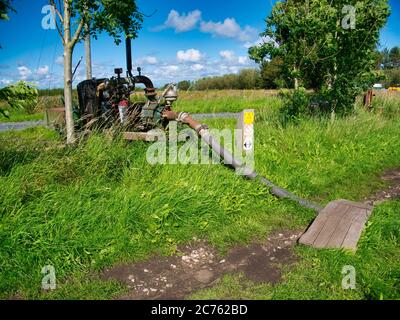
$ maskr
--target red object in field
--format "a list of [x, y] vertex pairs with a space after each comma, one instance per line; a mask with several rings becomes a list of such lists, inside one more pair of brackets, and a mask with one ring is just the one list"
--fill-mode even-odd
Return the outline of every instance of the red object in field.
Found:
[[364, 107], [366, 108], [370, 108], [372, 104], [372, 100], [374, 95], [373, 94], [373, 90], [368, 90], [366, 94], [364, 96]]
[[120, 118], [120, 122], [123, 123], [124, 123], [125, 118], [126, 108], [127, 108], [129, 104], [128, 100], [121, 100], [118, 105], [119, 114]]
[[129, 103], [128, 104], [128, 100], [122, 100], [120, 101], [118, 106], [121, 107], [128, 107]]

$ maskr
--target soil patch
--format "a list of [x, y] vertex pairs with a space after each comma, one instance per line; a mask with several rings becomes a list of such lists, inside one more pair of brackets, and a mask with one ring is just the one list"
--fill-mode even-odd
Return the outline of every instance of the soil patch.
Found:
[[365, 198], [365, 202], [372, 205], [376, 205], [385, 201], [400, 198], [400, 168], [396, 168], [385, 171], [381, 177], [381, 179], [387, 183], [388, 187], [375, 193], [372, 196]]
[[273, 234], [265, 241], [261, 243], [254, 243], [250, 245], [233, 247], [225, 256], [220, 256], [215, 248], [203, 241], [194, 240], [191, 244], [177, 248], [179, 254], [169, 257], [155, 256], [145, 262], [121, 265], [105, 270], [100, 277], [104, 280], [117, 280], [127, 285], [131, 289], [129, 293], [119, 299], [182, 299], [189, 294], [197, 290], [206, 288], [211, 286], [222, 276], [229, 273], [243, 272], [246, 277], [256, 283], [266, 282], [277, 283], [281, 277], [281, 266], [295, 263], [296, 257], [293, 253], [293, 248], [303, 231], [282, 231]]

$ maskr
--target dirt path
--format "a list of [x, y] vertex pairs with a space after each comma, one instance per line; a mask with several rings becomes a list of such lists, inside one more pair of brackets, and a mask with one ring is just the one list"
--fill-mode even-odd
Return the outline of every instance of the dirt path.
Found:
[[291, 264], [297, 260], [292, 250], [302, 231], [283, 231], [271, 235], [264, 243], [254, 243], [248, 246], [237, 246], [232, 248], [224, 257], [220, 257], [215, 249], [203, 241], [194, 241], [189, 245], [178, 248], [181, 254], [170, 257], [154, 257], [147, 261], [135, 264], [118, 266], [105, 270], [100, 278], [104, 280], [114, 279], [126, 284], [131, 291], [119, 299], [181, 299], [195, 291], [212, 286], [221, 276], [229, 273], [243, 272], [246, 277], [254, 282], [264, 282], [275, 283], [279, 281], [281, 276], [281, 266]]
[[400, 168], [394, 168], [385, 171], [381, 177], [382, 180], [388, 184], [388, 187], [384, 189], [379, 191], [372, 195], [366, 198], [364, 202], [373, 205], [377, 205], [385, 201], [400, 198]]
[[[290, 265], [296, 261], [296, 257], [293, 252], [293, 248], [304, 230], [284, 231], [274, 233], [265, 241], [261, 243], [254, 243], [247, 246], [235, 246], [223, 257], [219, 256], [216, 249], [203, 241], [194, 240], [190, 245], [182, 246], [178, 249], [179, 254], [171, 257], [164, 257], [156, 256], [147, 261], [141, 263], [121, 265], [104, 270], [100, 279], [107, 280], [114, 279], [126, 284], [131, 291], [118, 299], [181, 299], [198, 290], [213, 286], [215, 282], [225, 274], [243, 272], [246, 278], [256, 283], [265, 282], [275, 284], [281, 279], [281, 265]], [[381, 178], [387, 183], [388, 187], [365, 199], [364, 202], [376, 205], [384, 201], [400, 197], [400, 168], [385, 171]]]

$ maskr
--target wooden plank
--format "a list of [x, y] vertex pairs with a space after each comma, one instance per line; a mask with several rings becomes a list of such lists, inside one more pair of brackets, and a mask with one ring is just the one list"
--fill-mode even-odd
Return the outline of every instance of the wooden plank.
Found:
[[360, 208], [347, 205], [347, 211], [338, 224], [334, 232], [328, 242], [326, 246], [326, 247], [333, 248], [340, 248], [351, 226], [354, 219], [355, 214], [354, 211], [366, 210], [364, 209], [360, 209]]
[[337, 248], [356, 249], [358, 241], [361, 235], [364, 226], [372, 212], [373, 208], [369, 205], [341, 199], [341, 200], [332, 201], [321, 211], [309, 228], [299, 239], [299, 243], [319, 248]]
[[366, 209], [372, 212], [373, 207], [370, 205], [369, 204], [356, 202], [343, 199], [339, 199], [341, 200], [335, 200], [338, 202], [342, 204], [345, 204], [353, 207], [357, 207], [362, 209]]
[[360, 210], [354, 218], [352, 223], [344, 240], [341, 247], [349, 249], [356, 250], [358, 241], [361, 235], [364, 226], [367, 221], [370, 214], [366, 209], [360, 209]]
[[340, 202], [338, 202], [336, 207], [328, 212], [329, 217], [326, 222], [318, 236], [316, 238], [313, 244], [314, 247], [321, 248], [326, 247], [330, 239], [333, 235], [339, 224], [342, 218], [346, 213], [349, 209], [349, 207]]
[[329, 217], [329, 212], [338, 206], [338, 202], [334, 201], [332, 202], [331, 202], [322, 210], [308, 229], [299, 239], [299, 243], [306, 245], [312, 245], [314, 242], [316, 237], [318, 236], [326, 222]]

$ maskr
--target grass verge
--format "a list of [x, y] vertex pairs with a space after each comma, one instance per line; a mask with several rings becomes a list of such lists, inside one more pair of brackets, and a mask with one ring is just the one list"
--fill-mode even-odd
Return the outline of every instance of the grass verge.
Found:
[[[149, 165], [146, 159], [147, 144], [139, 142], [127, 143], [121, 140], [111, 141], [97, 133], [75, 148], [64, 147], [57, 134], [42, 128], [33, 128], [18, 133], [10, 132], [0, 134], [0, 270], [0, 295], [4, 299], [15, 295], [22, 298], [103, 299], [117, 296], [126, 289], [115, 283], [103, 283], [96, 277], [100, 270], [115, 263], [139, 261], [156, 252], [164, 254], [174, 253], [178, 244], [187, 242], [194, 236], [207, 239], [223, 252], [234, 243], [245, 243], [258, 238], [264, 238], [271, 230], [305, 227], [313, 218], [315, 214], [292, 203], [278, 200], [268, 194], [264, 187], [235, 175], [228, 168], [218, 165]], [[242, 103], [248, 107], [253, 106], [260, 111], [256, 127], [256, 166], [258, 171], [280, 185], [300, 195], [324, 203], [337, 198], [356, 200], [383, 186], [378, 176], [384, 169], [400, 165], [400, 119], [382, 114], [360, 112], [352, 117], [331, 121], [310, 119], [282, 128], [276, 120], [276, 107], [267, 100], [261, 103], [255, 98]], [[378, 207], [363, 237], [360, 250], [354, 255], [343, 252], [298, 248], [298, 254], [303, 258], [294, 270], [286, 272], [283, 283], [274, 288], [249, 284], [244, 287], [238, 287], [243, 281], [235, 276], [227, 277], [220, 286], [208, 292], [199, 293], [196, 297], [287, 298], [385, 298], [400, 294], [396, 282], [399, 233], [390, 225], [397, 226], [398, 201]], [[365, 273], [361, 271], [362, 290], [355, 292], [341, 292], [337, 285], [343, 263], [355, 263], [358, 269], [368, 264]], [[56, 270], [58, 289], [49, 294], [41, 292], [41, 268], [46, 265], [53, 265]], [[235, 120], [206, 120], [210, 127], [222, 128], [234, 126]], [[298, 295], [293, 291], [301, 287], [312, 288], [309, 295]], [[219, 111], [224, 111], [225, 105], [218, 109], [219, 98], [211, 97]], [[381, 271], [377, 272], [374, 263], [379, 260]], [[191, 105], [200, 106], [202, 100]], [[239, 288], [228, 292], [228, 287]]]

